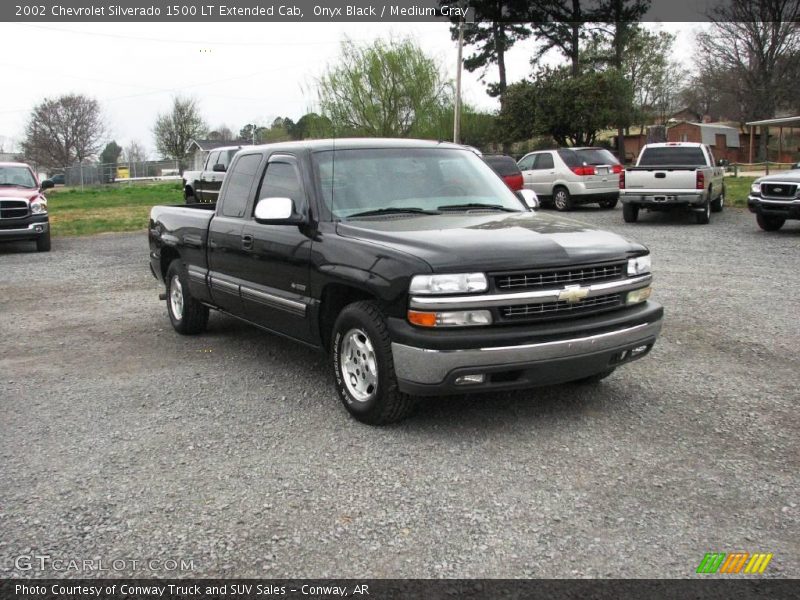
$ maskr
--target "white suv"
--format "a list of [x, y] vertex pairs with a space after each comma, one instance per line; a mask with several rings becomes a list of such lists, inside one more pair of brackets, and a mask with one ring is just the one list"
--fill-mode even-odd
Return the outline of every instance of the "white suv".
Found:
[[534, 191], [544, 204], [551, 203], [557, 210], [564, 211], [572, 209], [576, 204], [597, 203], [602, 207], [610, 209], [616, 207], [619, 197], [619, 174], [622, 170], [622, 166], [612, 153], [603, 148], [586, 147], [532, 152], [524, 156], [518, 163], [523, 176], [524, 188]]

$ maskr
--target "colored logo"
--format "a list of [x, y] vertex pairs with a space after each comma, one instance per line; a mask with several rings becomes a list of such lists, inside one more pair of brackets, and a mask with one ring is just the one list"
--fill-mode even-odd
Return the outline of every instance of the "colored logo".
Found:
[[696, 571], [697, 573], [712, 574], [718, 573], [723, 574], [762, 574], [773, 557], [773, 553], [756, 553], [752, 554], [745, 552], [739, 553], [706, 553]]

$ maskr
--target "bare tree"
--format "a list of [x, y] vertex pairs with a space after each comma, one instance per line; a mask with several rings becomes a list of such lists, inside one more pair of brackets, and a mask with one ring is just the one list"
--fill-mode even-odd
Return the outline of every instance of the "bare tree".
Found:
[[[727, 75], [719, 79], [719, 84], [727, 86], [723, 91], [735, 96], [743, 110], [742, 121], [773, 118], [777, 110], [795, 104], [796, 82], [800, 74], [800, 0], [730, 0], [710, 12], [711, 30], [698, 35], [699, 58], [701, 72]], [[759, 153], [762, 161], [766, 158], [767, 144], [766, 130], [762, 128]]]
[[125, 162], [143, 162], [147, 160], [147, 153], [145, 149], [138, 140], [133, 140], [124, 148], [123, 157]]
[[208, 133], [208, 139], [219, 141], [231, 141], [233, 138], [233, 132], [229, 126], [222, 124], [214, 130]]
[[178, 160], [182, 171], [184, 167], [183, 161], [186, 157], [187, 147], [191, 140], [201, 137], [206, 133], [207, 127], [199, 112], [196, 100], [191, 98], [177, 97], [173, 99], [173, 105], [170, 112], [158, 116], [154, 127], [154, 133], [157, 151], [164, 157]]
[[70, 94], [54, 99], [46, 99], [33, 109], [26, 125], [22, 149], [26, 159], [46, 167], [64, 167], [76, 161], [81, 162], [95, 154], [100, 148], [105, 129], [99, 104], [95, 99], [82, 95]]

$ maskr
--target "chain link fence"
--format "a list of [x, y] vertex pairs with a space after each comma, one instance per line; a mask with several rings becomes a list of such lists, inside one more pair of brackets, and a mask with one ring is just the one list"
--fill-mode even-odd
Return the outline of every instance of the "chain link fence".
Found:
[[180, 166], [178, 160], [161, 160], [157, 161], [126, 162], [98, 164], [78, 164], [64, 169], [64, 185], [69, 186], [79, 186], [108, 184], [117, 182], [149, 180], [167, 180], [180, 178]]

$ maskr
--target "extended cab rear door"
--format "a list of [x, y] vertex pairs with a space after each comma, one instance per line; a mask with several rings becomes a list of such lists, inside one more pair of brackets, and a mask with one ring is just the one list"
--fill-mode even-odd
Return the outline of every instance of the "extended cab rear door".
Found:
[[312, 241], [305, 225], [257, 223], [253, 217], [255, 204], [262, 199], [277, 198], [289, 198], [293, 201], [297, 214], [308, 216], [310, 182], [305, 181], [298, 157], [287, 153], [274, 153], [269, 158], [256, 195], [243, 229], [243, 235], [250, 245], [243, 256], [246, 263], [246, 282], [241, 286], [242, 299], [247, 319], [264, 327], [304, 341], [312, 341], [312, 330], [309, 317], [311, 304], [309, 278]]
[[244, 316], [244, 309], [241, 299], [241, 284], [245, 281], [251, 267], [248, 261], [249, 245], [243, 235], [243, 230], [251, 204], [251, 199], [257, 187], [264, 157], [261, 151], [240, 154], [232, 165], [214, 215], [209, 226], [208, 245], [209, 280], [213, 301], [219, 307], [238, 316]]

